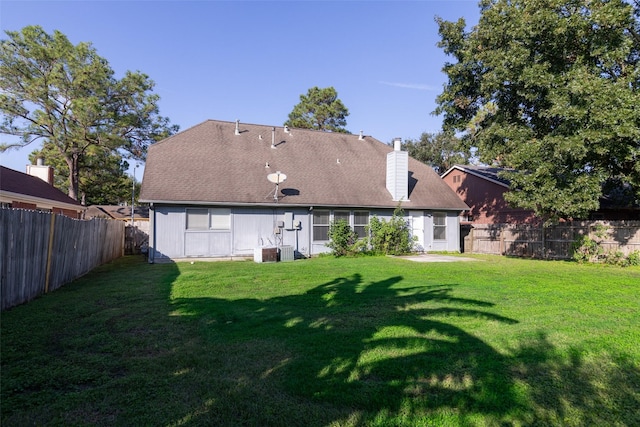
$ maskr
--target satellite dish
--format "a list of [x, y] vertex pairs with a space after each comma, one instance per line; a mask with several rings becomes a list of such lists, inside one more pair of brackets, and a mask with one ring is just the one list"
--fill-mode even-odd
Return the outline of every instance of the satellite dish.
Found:
[[278, 188], [279, 184], [284, 182], [286, 180], [287, 176], [278, 170], [277, 172], [268, 175], [267, 178], [269, 181], [276, 184], [276, 186], [274, 194], [274, 199], [277, 203], [278, 199]]
[[287, 176], [279, 171], [275, 173], [273, 173], [268, 175], [267, 178], [270, 182], [277, 184], [283, 183], [286, 180]]

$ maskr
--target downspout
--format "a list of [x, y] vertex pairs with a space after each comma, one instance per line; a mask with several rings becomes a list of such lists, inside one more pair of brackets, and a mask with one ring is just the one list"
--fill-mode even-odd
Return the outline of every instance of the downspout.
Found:
[[311, 258], [312, 252], [312, 247], [313, 243], [312, 242], [313, 232], [312, 228], [313, 214], [313, 206], [309, 206], [308, 217], [308, 227], [307, 227], [309, 231], [308, 234], [308, 240], [309, 244], [308, 248], [308, 257]]
[[156, 230], [155, 231], [156, 223], [156, 212], [155, 207], [152, 202], [150, 205], [151, 216], [150, 214], [150, 223], [149, 232], [150, 230], [148, 253], [148, 263], [153, 264], [155, 260], [155, 256], [156, 244], [155, 240]]

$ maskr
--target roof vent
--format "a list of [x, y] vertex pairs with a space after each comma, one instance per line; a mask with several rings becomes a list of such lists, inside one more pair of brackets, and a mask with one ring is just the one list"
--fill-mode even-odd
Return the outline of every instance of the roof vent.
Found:
[[289, 127], [286, 125], [284, 127], [284, 132], [286, 133], [290, 133]]
[[357, 139], [361, 140], [364, 140], [363, 132], [364, 131], [360, 130], [359, 138]]
[[235, 126], [235, 136], [240, 135], [239, 124], [240, 123], [239, 118], [237, 121], [236, 119]]
[[275, 127], [272, 127], [272, 138], [271, 147], [272, 149], [276, 149], [275, 140]]

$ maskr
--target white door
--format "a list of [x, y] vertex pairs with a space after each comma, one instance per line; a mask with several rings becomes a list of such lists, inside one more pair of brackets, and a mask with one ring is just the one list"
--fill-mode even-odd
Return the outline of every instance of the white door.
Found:
[[409, 211], [411, 225], [412, 235], [416, 237], [414, 245], [415, 249], [420, 252], [424, 252], [425, 243], [424, 222], [424, 218], [423, 211]]

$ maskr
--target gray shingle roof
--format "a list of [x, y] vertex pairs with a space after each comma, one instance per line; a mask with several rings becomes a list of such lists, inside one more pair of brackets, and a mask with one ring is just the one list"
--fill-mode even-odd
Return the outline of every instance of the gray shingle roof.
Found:
[[[287, 175], [287, 180], [280, 187], [278, 205], [368, 207], [397, 207], [386, 187], [386, 156], [393, 148], [371, 137], [360, 140], [358, 135], [292, 129], [288, 134], [283, 127], [275, 127], [274, 149], [272, 147], [272, 126], [239, 123], [240, 135], [235, 135], [236, 123], [209, 120], [150, 146], [142, 184], [140, 200], [146, 202], [167, 203], [256, 204], [273, 205], [275, 185], [267, 180], [267, 175], [279, 171]], [[405, 209], [449, 209], [460, 210], [468, 208], [430, 167], [409, 157], [409, 201], [402, 204]]]
[[[85, 212], [85, 218], [107, 218], [125, 220], [131, 220], [131, 206], [107, 205], [90, 205]], [[134, 220], [145, 219], [149, 219], [149, 207], [137, 206], [134, 209]]]

